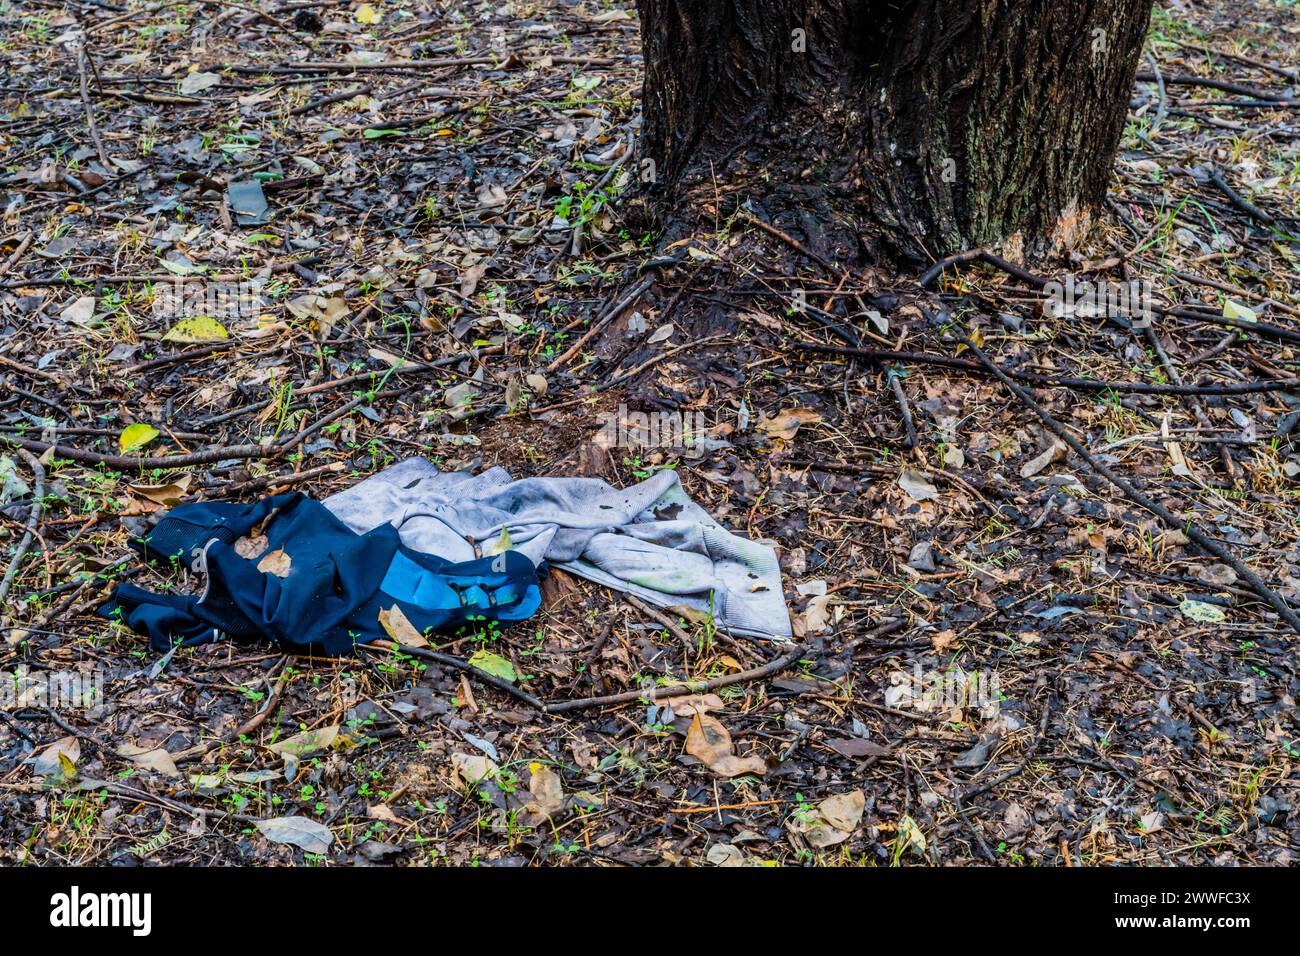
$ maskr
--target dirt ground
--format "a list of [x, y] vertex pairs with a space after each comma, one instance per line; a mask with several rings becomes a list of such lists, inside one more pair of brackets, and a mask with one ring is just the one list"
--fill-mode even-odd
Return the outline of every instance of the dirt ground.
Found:
[[[4, 599], [0, 671], [37, 675], [70, 670], [103, 680], [103, 705], [92, 713], [19, 699], [0, 710], [0, 863], [17, 864], [951, 865], [1294, 864], [1300, 845], [1297, 635], [1225, 557], [1202, 552], [1184, 531], [1198, 528], [1284, 600], [1300, 604], [1296, 429], [1300, 411], [1300, 226], [1293, 200], [1300, 177], [1300, 7], [1270, 0], [1159, 3], [1105, 215], [1081, 247], [1025, 270], [976, 259], [954, 263], [926, 285], [882, 267], [825, 262], [794, 220], [767, 221], [760, 196], [696, 195], [696, 231], [672, 241], [627, 225], [641, 71], [635, 10], [629, 2], [163, 3], [15, 2], [0, 7], [3, 237], [0, 241], [0, 566], [15, 569]], [[458, 669], [398, 653], [314, 661], [227, 642], [180, 650], [163, 665], [141, 637], [93, 614], [116, 580], [190, 589], [185, 569], [144, 567], [125, 544], [175, 501], [248, 500], [287, 487], [323, 496], [416, 453], [452, 470], [504, 465], [516, 476], [591, 475], [621, 486], [674, 466], [690, 494], [729, 529], [776, 545], [800, 652], [774, 674], [736, 680], [791, 649], [716, 632], [709, 621], [653, 611], [555, 570], [536, 618], [503, 631], [448, 635], [439, 651], [503, 663], [524, 691], [548, 703], [712, 679], [710, 691], [546, 714]], [[1042, 280], [1071, 276], [1148, 288], [1162, 307], [1146, 331], [1086, 306], [1044, 311]], [[602, 423], [630, 411], [697, 415], [707, 426], [706, 449], [605, 447]], [[1173, 527], [1106, 480], [977, 358], [1038, 378], [1031, 397], [1099, 462], [1178, 517]], [[180, 321], [176, 285], [229, 296]], [[736, 776], [714, 751], [746, 758]]]

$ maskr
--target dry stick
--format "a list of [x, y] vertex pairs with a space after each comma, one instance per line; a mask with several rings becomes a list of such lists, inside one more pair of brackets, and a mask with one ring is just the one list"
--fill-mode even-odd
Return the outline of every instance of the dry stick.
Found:
[[[0, 435], [0, 442], [6, 442], [28, 450], [43, 453], [52, 449], [54, 456], [89, 464], [103, 464], [116, 470], [175, 469], [234, 459], [278, 459], [292, 451], [313, 434], [362, 405], [378, 397], [390, 397], [409, 389], [410, 385], [371, 394], [362, 394], [324, 417], [307, 426], [293, 436], [277, 443], [269, 440], [256, 444], [218, 447], [186, 455], [140, 458], [112, 455], [87, 451], [47, 442], [7, 435]], [[431, 368], [436, 362], [422, 368]]]
[[[1195, 321], [1242, 329], [1263, 336], [1268, 336], [1300, 344], [1300, 332], [1268, 323], [1230, 318], [1217, 313], [1200, 311], [1185, 307], [1171, 307], [1152, 305], [1152, 313], [1159, 315], [1167, 315], [1189, 321]], [[996, 255], [981, 249], [972, 250], [952, 258], [957, 261], [967, 262], [977, 259], [1018, 279], [1037, 290], [1042, 290], [1049, 281]], [[923, 287], [937, 273], [933, 268], [919, 280]]]
[[[1232, 567], [1254, 592], [1274, 608], [1280, 616], [1296, 633], [1300, 635], [1300, 616], [1250, 568], [1228, 549], [1202, 532], [1191, 519], [1178, 516], [1139, 490], [1094, 457], [1073, 434], [1043, 408], [1026, 390], [1011, 379], [969, 338], [954, 328], [955, 334], [990, 372], [1040, 419], [1048, 429], [1059, 437], [1092, 469], [1124, 493], [1129, 499], [1157, 516], [1172, 529], [1181, 531], [1200, 548]], [[932, 312], [922, 309], [928, 320], [938, 321]]]
[[113, 168], [108, 158], [98, 131], [93, 114], [93, 106], [89, 96], [87, 71], [86, 66], [88, 58], [88, 54], [83, 43], [78, 52], [78, 66], [80, 94], [84, 109], [89, 134], [95, 146], [99, 159], [106, 171]]
[[1166, 87], [1156, 59], [1149, 47], [1145, 52], [1146, 59], [1151, 68], [1157, 87], [1158, 99], [1157, 110], [1146, 133], [1148, 143], [1154, 139], [1166, 116], [1168, 104]]
[[18, 573], [21, 562], [34, 539], [44, 507], [45, 470], [35, 456], [25, 451], [18, 453], [33, 471], [35, 476], [33, 503], [26, 524], [24, 536], [20, 541], [4, 578], [0, 583], [0, 607], [4, 607], [4, 601]]
[[642, 614], [650, 618], [665, 628], [682, 643], [685, 655], [689, 656], [691, 650], [692, 640], [688, 634], [668, 616], [651, 607], [632, 594], [625, 594], [624, 598], [626, 602]]
[[284, 679], [283, 671], [289, 659], [285, 654], [273, 668], [269, 678], [272, 682], [271, 692], [265, 705], [248, 720], [233, 731], [221, 738], [198, 744], [186, 750], [171, 755], [173, 763], [177, 764], [201, 757], [220, 746], [239, 740], [259, 728], [275, 709], [289, 681]]
[[237, 340], [229, 340], [221, 342], [208, 344], [180, 352], [162, 356], [130, 366], [122, 371], [122, 377], [129, 377], [146, 371], [196, 358], [201, 358], [219, 352], [239, 347], [241, 343]]
[[706, 693], [732, 684], [763, 679], [783, 671], [799, 660], [810, 655], [808, 648], [801, 647], [765, 665], [750, 670], [705, 681], [691, 681], [650, 691], [639, 689], [618, 694], [552, 703], [544, 706], [544, 712], [554, 714], [589, 708], [616, 705], [652, 699], [657, 700], [697, 693]]
[[763, 231], [785, 243], [806, 258], [816, 262], [833, 275], [842, 275], [841, 271], [816, 252], [806, 247], [800, 242], [774, 226], [749, 213], [743, 211], [738, 215], [741, 220], [756, 226]]
[[[1003, 369], [1008, 376], [1041, 387], [1063, 387], [1083, 390], [1127, 392], [1139, 394], [1172, 395], [1207, 395], [1214, 396], [1248, 394], [1277, 391], [1300, 387], [1300, 377], [1295, 377], [1266, 381], [1204, 386], [1120, 382], [1045, 375], [1017, 370]], [[980, 363], [944, 355], [923, 352], [847, 347], [807, 341], [795, 341], [792, 346], [802, 350], [877, 360], [936, 365], [981, 374], [986, 370]]]
[[1206, 46], [1196, 46], [1180, 41], [1174, 40], [1175, 44], [1184, 49], [1189, 50], [1199, 55], [1215, 56], [1225, 59], [1230, 59], [1283, 77], [1294, 83], [1300, 83], [1300, 73], [1267, 62], [1241, 55]]
[[0, 267], [0, 277], [5, 276], [22, 257], [34, 241], [35, 237], [34, 232], [28, 231], [17, 247], [12, 255]]
[[1274, 216], [1257, 207], [1242, 196], [1225, 181], [1217, 168], [1210, 168], [1210, 179], [1218, 189], [1225, 194], [1234, 205], [1250, 217], [1266, 225], [1273, 225], [1276, 221]]
[[172, 469], [206, 464], [229, 459], [244, 459], [269, 457], [275, 453], [277, 447], [269, 443], [265, 445], [241, 445], [211, 449], [186, 455], [142, 458], [136, 458], [91, 452], [53, 443], [5, 435], [0, 437], [0, 442], [5, 442], [34, 452], [43, 453], [52, 449], [54, 457], [64, 458], [86, 464], [103, 464], [118, 471], [127, 471], [135, 469]]
[[917, 435], [912, 414], [900, 378], [896, 372], [892, 369], [887, 372], [887, 379], [900, 408], [906, 430], [905, 447], [909, 449], [915, 448], [917, 443]]
[[952, 266], [966, 263], [981, 257], [984, 251], [982, 248], [975, 248], [958, 253], [939, 261], [918, 279], [918, 283], [922, 288], [926, 287], [948, 268]]
[[[546, 713], [565, 713], [573, 710], [635, 702], [651, 698], [658, 700], [697, 693], [707, 693], [730, 685], [764, 679], [781, 672], [799, 660], [816, 658], [829, 651], [824, 648], [820, 649], [800, 647], [760, 667], [704, 681], [691, 681], [667, 687], [655, 688], [652, 692], [637, 690], [611, 695], [547, 704], [544, 709]], [[891, 620], [850, 642], [849, 647], [854, 647], [866, 640], [884, 636], [900, 628], [904, 622], [900, 620]]]
[[[407, 70], [423, 71], [455, 67], [497, 65], [501, 58], [493, 56], [479, 57], [437, 58], [409, 60], [394, 60], [381, 63], [357, 63], [333, 61], [298, 61], [292, 64], [271, 66], [252, 66], [236, 64], [222, 64], [213, 68], [217, 70], [229, 69], [235, 73], [256, 75], [267, 74], [380, 72], [395, 72]], [[548, 58], [553, 65], [565, 65], [614, 66], [619, 62], [613, 58], [580, 57], [574, 56], [553, 56]]]
[[585, 676], [589, 683], [595, 684], [591, 675], [592, 667], [613, 633], [614, 620], [612, 616], [607, 618], [597, 639], [593, 644], [591, 649], [586, 655], [583, 666], [580, 672], [576, 673], [569, 687], [570, 693], [576, 689], [581, 679]]
[[347, 467], [342, 461], [335, 461], [324, 465], [285, 475], [271, 475], [242, 482], [222, 489], [214, 495], [207, 495], [207, 499], [237, 497], [255, 491], [260, 491], [266, 488], [281, 488], [345, 471]]
[[394, 651], [455, 668], [516, 698], [539, 710], [544, 710], [545, 706], [538, 698], [516, 687], [507, 680], [488, 673], [473, 665], [469, 661], [425, 648], [416, 647], [385, 639], [380, 639], [368, 644], [358, 644], [356, 648], [377, 655], [386, 655]]
[[[1196, 86], [1214, 89], [1280, 105], [1289, 105], [1300, 102], [1296, 100], [1253, 87], [1228, 81], [1182, 74], [1178, 74], [1162, 77], [1165, 86]], [[1134, 78], [1140, 82], [1157, 82], [1156, 74], [1148, 72], [1138, 72]]]
[[622, 297], [580, 338], [567, 350], [548, 365], [546, 371], [552, 373], [572, 359], [587, 343], [652, 285], [654, 281], [654, 276], [647, 276]]
[[600, 392], [626, 381], [632, 379], [656, 364], [683, 352], [698, 349], [705, 345], [728, 337], [724, 332], [694, 341], [659, 353], [632, 369], [615, 377], [607, 379], [596, 387], [595, 391]]
[[290, 116], [298, 116], [310, 113], [338, 102], [349, 100], [355, 97], [369, 94], [374, 89], [372, 84], [363, 84], [346, 91], [321, 97], [306, 104], [290, 111]]
[[[1172, 363], [1151, 322], [1142, 324], [1141, 331], [1149, 346], [1164, 370], [1167, 378], [1176, 386], [1181, 386], [1183, 382], [1179, 371]], [[1200, 400], [1194, 396], [1184, 396], [1182, 400], [1184, 406], [1190, 410], [1203, 428], [1211, 428], [1212, 424], [1209, 419]], [[1238, 469], [1225, 442], [1218, 442], [1217, 447], [1227, 475], [1231, 478], [1237, 477]], [[1125, 279], [1129, 276], [1129, 267], [1125, 266]]]

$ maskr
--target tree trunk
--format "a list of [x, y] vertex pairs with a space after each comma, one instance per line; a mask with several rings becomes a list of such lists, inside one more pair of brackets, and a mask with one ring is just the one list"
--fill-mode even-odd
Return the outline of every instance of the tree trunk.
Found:
[[638, 0], [646, 65], [640, 169], [653, 208], [669, 220], [722, 196], [724, 217], [737, 201], [748, 200], [768, 218], [804, 237], [825, 254], [856, 260], [884, 255], [929, 261], [974, 246], [1001, 243], [1029, 254], [1072, 239], [1104, 197], [1153, 0]]

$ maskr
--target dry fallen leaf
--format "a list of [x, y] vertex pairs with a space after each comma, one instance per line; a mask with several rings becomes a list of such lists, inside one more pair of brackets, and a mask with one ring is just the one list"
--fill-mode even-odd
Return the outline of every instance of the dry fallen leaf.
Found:
[[122, 743], [118, 748], [119, 755], [128, 758], [138, 767], [144, 769], [150, 769], [171, 776], [179, 776], [179, 772], [170, 753], [162, 748], [150, 748], [128, 743]]
[[269, 546], [269, 540], [265, 535], [259, 534], [247, 535], [236, 540], [233, 546], [235, 553], [240, 557], [251, 560], [263, 554]]
[[406, 616], [399, 605], [394, 604], [390, 609], [381, 609], [378, 613], [378, 620], [385, 631], [392, 639], [403, 645], [418, 647], [429, 647], [429, 642], [415, 627]]
[[498, 766], [493, 760], [481, 754], [453, 753], [450, 758], [457, 776], [464, 786], [472, 786], [497, 772]]
[[68, 736], [58, 740], [27, 758], [24, 762], [32, 765], [34, 773], [50, 785], [60, 785], [71, 782], [76, 776], [76, 764], [81, 754], [80, 741], [74, 736]]
[[136, 495], [158, 504], [170, 506], [176, 504], [187, 492], [192, 482], [192, 474], [185, 473], [170, 482], [153, 484], [145, 483], [134, 483], [129, 486], [131, 492]]
[[559, 775], [550, 767], [539, 762], [530, 763], [531, 778], [525, 801], [525, 825], [535, 826], [554, 816], [566, 806], [566, 800]]
[[1022, 466], [1020, 470], [1020, 476], [1026, 479], [1036, 476], [1050, 465], [1063, 460], [1066, 456], [1067, 446], [1062, 443], [1054, 442], [1052, 446]]
[[670, 704], [674, 713], [678, 716], [684, 717], [699, 714], [706, 714], [712, 710], [720, 710], [725, 706], [722, 700], [717, 694], [702, 694], [698, 695], [687, 695], [670, 699]]
[[332, 832], [325, 825], [306, 817], [292, 816], [256, 821], [257, 829], [269, 840], [278, 843], [295, 845], [310, 853], [321, 854], [326, 852], [334, 839]]
[[299, 757], [331, 747], [339, 735], [340, 725], [332, 725], [320, 729], [304, 731], [270, 745], [267, 749], [274, 754], [286, 754]]
[[865, 809], [865, 796], [862, 790], [856, 789], [845, 793], [830, 796], [818, 803], [814, 809], [796, 818], [790, 827], [796, 832], [802, 834], [809, 844], [820, 849], [839, 844], [847, 840], [860, 823]]
[[801, 407], [797, 407], [780, 412], [772, 418], [765, 418], [756, 425], [757, 429], [772, 437], [788, 441], [793, 439], [801, 426], [819, 423], [822, 419], [821, 415], [813, 409]]
[[898, 485], [906, 494], [914, 500], [920, 502], [938, 497], [939, 492], [936, 486], [930, 482], [927, 475], [913, 468], [905, 467], [899, 476]]
[[462, 272], [460, 278], [460, 293], [463, 298], [471, 298], [475, 293], [479, 283], [487, 269], [488, 263], [484, 262], [469, 267]]
[[819, 814], [825, 822], [841, 830], [852, 831], [860, 823], [865, 807], [865, 796], [862, 790], [856, 789], [848, 792], [827, 797], [818, 804], [817, 809]]
[[258, 563], [257, 570], [263, 573], [269, 573], [281, 578], [287, 577], [291, 570], [292, 558], [282, 549], [278, 549], [265, 555]]
[[833, 739], [826, 741], [827, 746], [844, 756], [850, 758], [873, 757], [882, 757], [891, 754], [890, 749], [860, 737]]
[[748, 773], [765, 774], [767, 770], [766, 762], [758, 757], [738, 757], [732, 753], [732, 741], [729, 733], [721, 723], [710, 715], [696, 712], [688, 730], [685, 749], [688, 754], [697, 758], [711, 770], [721, 776], [732, 777]]
[[834, 595], [824, 594], [810, 599], [804, 612], [803, 619], [804, 634], [809, 635], [814, 635], [822, 633], [830, 626], [831, 620], [830, 602], [834, 599]]

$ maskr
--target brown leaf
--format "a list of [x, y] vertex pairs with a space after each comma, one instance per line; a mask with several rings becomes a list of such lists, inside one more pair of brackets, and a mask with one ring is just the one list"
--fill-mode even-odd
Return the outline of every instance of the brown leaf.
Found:
[[404, 614], [399, 605], [394, 604], [390, 609], [381, 609], [378, 613], [378, 620], [385, 631], [392, 639], [403, 645], [418, 647], [429, 647], [429, 642], [415, 627]]
[[865, 797], [863, 791], [859, 789], [840, 794], [833, 795], [823, 800], [805, 817], [797, 819], [791, 826], [794, 831], [802, 834], [809, 844], [819, 849], [833, 846], [846, 841], [861, 822], [865, 806]]
[[453, 753], [450, 758], [454, 769], [462, 784], [466, 786], [472, 786], [498, 772], [498, 766], [493, 760], [481, 754]]
[[233, 546], [235, 553], [243, 558], [251, 560], [263, 554], [270, 545], [266, 535], [256, 534], [251, 536], [244, 536], [236, 540]]
[[782, 412], [771, 418], [765, 418], [756, 425], [757, 429], [772, 437], [788, 441], [794, 438], [801, 426], [819, 423], [822, 419], [821, 414], [812, 409], [803, 407], [796, 407]]
[[170, 753], [162, 748], [148, 748], [129, 743], [123, 743], [118, 748], [118, 753], [132, 761], [137, 767], [154, 770], [169, 776], [178, 776], [179, 772]]
[[1054, 442], [1052, 446], [1022, 466], [1020, 470], [1021, 477], [1027, 479], [1035, 476], [1052, 464], [1064, 460], [1068, 449], [1064, 443]]
[[531, 766], [531, 776], [528, 793], [529, 799], [524, 800], [526, 815], [530, 821], [527, 825], [534, 825], [552, 817], [565, 807], [566, 801], [559, 775], [548, 766], [539, 762], [533, 762]]
[[747, 773], [764, 774], [767, 770], [766, 762], [757, 757], [738, 757], [732, 753], [732, 743], [729, 732], [720, 722], [708, 714], [696, 712], [687, 733], [686, 752], [698, 759], [713, 771], [724, 777], [732, 777]]
[[481, 280], [486, 272], [488, 264], [484, 262], [471, 266], [461, 273], [460, 280], [460, 292], [461, 296], [468, 299], [474, 295]]
[[158, 504], [171, 506], [177, 503], [187, 492], [192, 481], [192, 475], [186, 473], [169, 482], [157, 484], [141, 483], [134, 483], [129, 486], [132, 493]]
[[826, 823], [840, 830], [853, 831], [861, 821], [865, 806], [865, 796], [862, 790], [856, 789], [845, 793], [830, 796], [820, 802], [817, 807], [817, 812]]
[[287, 577], [291, 570], [292, 560], [290, 556], [280, 548], [265, 555], [258, 563], [257, 570], [263, 573], [269, 573], [281, 578]]

